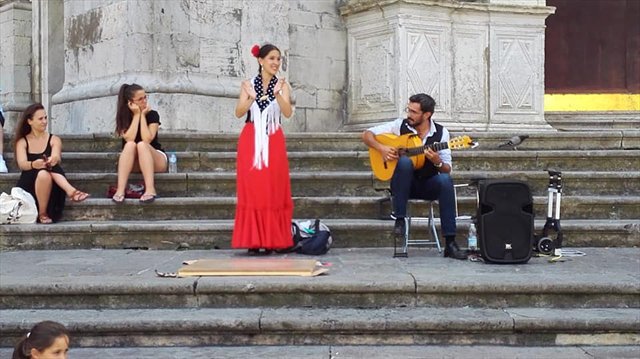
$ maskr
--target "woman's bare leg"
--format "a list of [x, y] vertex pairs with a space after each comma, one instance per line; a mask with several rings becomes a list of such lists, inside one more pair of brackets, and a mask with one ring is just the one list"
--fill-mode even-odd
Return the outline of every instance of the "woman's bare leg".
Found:
[[47, 211], [48, 203], [50, 198], [52, 186], [53, 181], [51, 175], [48, 171], [42, 170], [38, 172], [35, 183], [35, 189], [36, 197], [38, 201], [38, 207], [39, 216], [48, 216]]
[[66, 193], [68, 197], [71, 197], [76, 190], [76, 188], [72, 186], [64, 176], [60, 174], [51, 172], [51, 176], [54, 182]]
[[145, 184], [145, 194], [152, 195], [156, 195], [157, 193], [155, 186], [154, 172], [162, 172], [166, 171], [167, 164], [164, 156], [153, 148], [150, 144], [142, 142], [137, 143], [138, 153], [138, 161], [140, 168], [140, 170], [143, 176]]
[[127, 142], [124, 146], [120, 155], [118, 163], [118, 177], [116, 195], [124, 195], [130, 173], [132, 172], [137, 155], [138, 152], [136, 144], [133, 142]]
[[166, 155], [156, 150], [153, 151], [154, 165], [154, 172], [157, 173], [167, 172], [168, 166], [168, 159]]

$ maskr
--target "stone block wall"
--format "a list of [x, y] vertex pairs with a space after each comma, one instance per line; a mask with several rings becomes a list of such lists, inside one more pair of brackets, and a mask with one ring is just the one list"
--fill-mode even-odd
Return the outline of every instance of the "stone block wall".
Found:
[[290, 2], [289, 19], [290, 52], [289, 57], [291, 82], [296, 102], [294, 119], [286, 125], [290, 130], [305, 132], [326, 132], [340, 130], [346, 118], [346, 93], [347, 73], [346, 44], [346, 28], [338, 10], [339, 2], [322, 0], [295, 0]]
[[32, 82], [31, 70], [32, 60], [32, 23], [31, 4], [29, 0], [15, 1], [0, 0], [0, 103], [2, 103], [6, 120], [5, 127], [5, 132], [11, 132], [20, 113], [31, 102]]
[[[233, 115], [240, 82], [257, 74], [257, 60], [249, 53], [252, 44], [270, 42], [282, 49], [283, 63], [280, 75], [288, 78], [293, 90], [295, 113], [284, 125], [287, 131], [320, 132], [361, 129], [373, 123], [402, 115], [408, 93], [425, 92], [432, 94], [438, 102], [437, 118], [454, 129], [494, 130], [515, 128], [525, 123], [532, 128], [545, 128], [541, 104], [543, 88], [544, 18], [551, 12], [542, 0], [137, 0], [0, 0], [0, 45], [0, 99], [8, 111], [10, 128], [18, 113], [32, 101], [39, 100], [49, 107], [52, 131], [58, 134], [113, 132], [117, 92], [121, 84], [136, 82], [147, 89], [152, 107], [160, 112], [163, 129], [214, 132], [239, 132], [244, 122]], [[31, 39], [31, 17], [35, 27], [42, 26], [37, 39]], [[31, 49], [39, 46], [42, 52], [32, 56]], [[427, 67], [429, 72], [414, 72]]]
[[283, 57], [281, 75], [289, 79], [296, 102], [294, 117], [284, 122], [287, 131], [338, 131], [345, 119], [346, 49], [346, 33], [336, 0], [278, 0], [268, 1], [238, 0], [210, 1], [200, 0], [110, 1], [84, 2], [64, 0], [65, 85], [52, 99], [52, 123], [56, 133], [109, 132], [113, 130], [117, 91], [121, 84], [134, 82], [144, 86], [150, 96], [150, 104], [159, 111], [163, 129], [223, 132], [238, 132], [244, 121], [235, 118], [233, 114], [241, 80], [254, 76], [257, 72], [257, 61], [249, 52], [253, 44], [273, 43], [281, 49]]

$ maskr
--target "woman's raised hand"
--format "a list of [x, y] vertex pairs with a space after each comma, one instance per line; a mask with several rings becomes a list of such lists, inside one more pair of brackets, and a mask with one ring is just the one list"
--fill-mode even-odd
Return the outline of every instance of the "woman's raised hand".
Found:
[[278, 78], [277, 82], [274, 87], [274, 95], [278, 94], [282, 90], [286, 83], [286, 78], [282, 77], [283, 78]]
[[129, 100], [128, 105], [129, 109], [135, 114], [133, 115], [137, 115], [141, 113], [141, 111], [140, 107], [136, 104], [130, 101]]
[[257, 94], [250, 82], [249, 80], [244, 80], [243, 82], [242, 80], [241, 88], [252, 100], [256, 98], [257, 96]]

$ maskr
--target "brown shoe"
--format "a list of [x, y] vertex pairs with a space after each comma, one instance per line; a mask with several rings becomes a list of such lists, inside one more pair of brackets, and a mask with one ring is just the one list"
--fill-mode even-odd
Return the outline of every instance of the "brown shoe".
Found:
[[90, 196], [88, 193], [83, 192], [76, 189], [69, 197], [71, 201], [76, 202], [81, 202], [83, 201]]

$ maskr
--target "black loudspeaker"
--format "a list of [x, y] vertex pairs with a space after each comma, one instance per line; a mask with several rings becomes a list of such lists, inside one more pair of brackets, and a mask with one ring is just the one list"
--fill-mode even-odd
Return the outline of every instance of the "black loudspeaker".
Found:
[[525, 263], [531, 258], [534, 238], [534, 225], [533, 202], [529, 186], [522, 181], [510, 180], [479, 180], [478, 185], [478, 193], [477, 232], [480, 251], [485, 260], [497, 263]]

